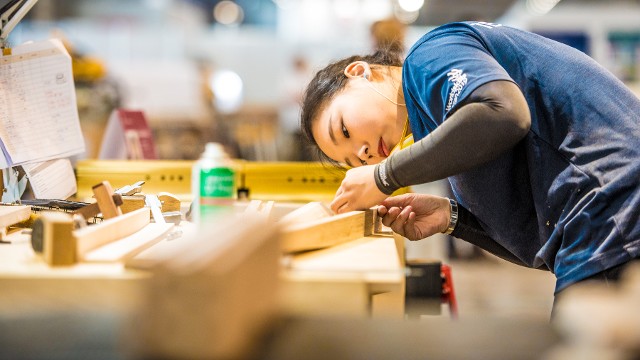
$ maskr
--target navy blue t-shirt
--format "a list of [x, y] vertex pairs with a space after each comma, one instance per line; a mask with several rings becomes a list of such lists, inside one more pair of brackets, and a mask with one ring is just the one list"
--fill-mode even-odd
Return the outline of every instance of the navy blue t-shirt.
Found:
[[446, 24], [426, 34], [408, 52], [403, 68], [403, 88], [412, 131], [416, 141], [426, 136], [445, 121], [474, 90], [485, 83], [497, 80], [511, 81], [518, 85], [526, 98], [531, 115], [531, 128], [526, 137], [514, 147], [493, 161], [467, 172], [449, 178], [457, 200], [476, 217], [488, 235], [528, 266], [549, 269], [557, 276], [556, 291], [596, 273], [640, 256], [640, 101], [624, 84], [582, 52], [532, 33], [496, 24], [477, 22]]

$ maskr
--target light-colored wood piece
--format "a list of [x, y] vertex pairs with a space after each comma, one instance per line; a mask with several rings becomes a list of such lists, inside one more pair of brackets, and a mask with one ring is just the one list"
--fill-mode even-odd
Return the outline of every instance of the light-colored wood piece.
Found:
[[149, 223], [140, 230], [132, 234], [88, 252], [84, 254], [81, 260], [88, 262], [122, 262], [134, 257], [141, 252], [159, 242], [174, 228], [174, 224], [166, 223]]
[[318, 249], [332, 246], [359, 238], [365, 235], [365, 211], [352, 211], [347, 213], [331, 216], [296, 224], [285, 226], [283, 230], [282, 241], [282, 249], [286, 253]]
[[0, 245], [0, 312], [11, 316], [53, 313], [69, 313], [96, 312], [102, 314], [113, 311], [129, 311], [140, 306], [140, 294], [144, 287], [144, 283], [150, 276], [149, 272], [125, 268], [119, 263], [78, 263], [68, 266], [49, 266], [44, 260], [44, 255], [35, 253], [30, 243], [30, 235], [21, 231], [9, 233], [8, 240], [12, 243]]
[[322, 202], [310, 202], [296, 209], [281, 217], [278, 221], [280, 225], [288, 226], [289, 225], [306, 223], [312, 221], [332, 216], [334, 214], [332, 210]]
[[369, 316], [370, 296], [366, 282], [357, 276], [319, 276], [315, 277], [294, 272], [288, 272], [282, 276], [283, 282], [281, 296], [281, 302], [284, 312], [288, 315], [304, 317], [349, 317], [364, 318]]
[[73, 234], [77, 242], [77, 257], [81, 258], [89, 251], [137, 232], [150, 222], [150, 212], [149, 208], [142, 208], [126, 214], [105, 220], [98, 224], [89, 226], [75, 230]]
[[29, 219], [31, 212], [30, 206], [19, 205], [11, 206], [0, 206], [0, 228], [5, 228], [26, 220]]
[[373, 318], [386, 318], [405, 319], [405, 284], [404, 280], [401, 280], [402, 283], [400, 288], [394, 291], [382, 293], [372, 294], [371, 301], [371, 312], [370, 316]]
[[260, 340], [278, 313], [278, 280], [280, 253], [276, 226], [259, 218], [229, 214], [206, 224], [195, 234], [196, 238], [185, 242], [176, 247], [173, 256], [166, 258], [158, 258], [152, 269], [153, 274], [146, 303], [138, 315], [140, 328], [134, 331], [142, 341], [136, 349], [146, 358], [222, 359], [238, 359], [253, 358], [256, 342]]
[[109, 182], [108, 181], [104, 181], [99, 184], [94, 186], [92, 189], [97, 202], [99, 206], [101, 212], [104, 219], [110, 219], [122, 215], [122, 211], [120, 209], [115, 203], [113, 199], [114, 192]]
[[272, 211], [274, 207], [274, 201], [251, 200], [243, 212], [245, 214], [243, 215], [256, 216], [260, 217], [266, 221], [270, 221], [272, 217]]
[[47, 264], [51, 266], [67, 266], [76, 263], [76, 242], [72, 233], [74, 226], [72, 217], [65, 213], [44, 211], [38, 220], [42, 225], [43, 251], [44, 259]]
[[145, 270], [150, 270], [158, 266], [158, 264], [174, 256], [187, 246], [195, 246], [199, 238], [195, 235], [199, 233], [197, 224], [189, 222], [182, 222], [180, 226], [180, 231], [182, 231], [182, 235], [176, 238], [167, 238], [152, 246], [142, 251], [131, 258], [124, 260], [125, 267], [129, 268]]
[[[292, 307], [297, 314], [304, 309], [307, 315], [339, 315], [389, 317], [402, 318], [404, 313], [404, 271], [398, 259], [395, 241], [390, 237], [363, 237], [346, 243], [315, 251], [311, 251], [289, 256], [283, 277], [288, 285], [285, 289], [284, 300], [287, 307]], [[332, 293], [335, 299], [324, 301], [316, 300]], [[380, 298], [378, 294], [391, 294]]]

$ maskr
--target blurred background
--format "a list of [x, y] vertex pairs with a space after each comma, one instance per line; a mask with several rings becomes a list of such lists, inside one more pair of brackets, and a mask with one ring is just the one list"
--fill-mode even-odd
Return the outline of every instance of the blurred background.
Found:
[[144, 111], [152, 129], [159, 157], [163, 159], [197, 159], [207, 141], [222, 142], [235, 158], [263, 161], [313, 160], [313, 156], [299, 143], [298, 130], [299, 100], [306, 83], [314, 72], [332, 60], [357, 53], [368, 53], [381, 43], [395, 42], [401, 52], [432, 27], [453, 21], [474, 20], [503, 23], [536, 32], [578, 48], [591, 56], [637, 90], [640, 68], [640, 1], [621, 0], [322, 0], [40, 0], [8, 38], [13, 45], [53, 37], [63, 38], [73, 57], [80, 119], [87, 146], [86, 158], [97, 158], [105, 124], [112, 110], [119, 107]]
[[[570, 45], [588, 54], [615, 74], [635, 92], [640, 95], [640, 0], [259, 0], [40, 0], [8, 38], [12, 45], [54, 37], [62, 38], [72, 56], [80, 120], [87, 147], [86, 159], [98, 157], [105, 126], [112, 111], [117, 108], [142, 110], [152, 130], [159, 158], [196, 160], [207, 142], [221, 142], [234, 158], [259, 161], [294, 161], [315, 160], [314, 155], [301, 143], [298, 129], [299, 101], [306, 84], [314, 72], [333, 60], [358, 53], [369, 53], [378, 46], [391, 45], [403, 52], [427, 31], [446, 22], [466, 20], [496, 22], [532, 31]], [[477, 249], [443, 235], [438, 239], [413, 243], [407, 247], [407, 258], [430, 256], [454, 262], [454, 275], [462, 314], [480, 313], [509, 316], [518, 315], [547, 318], [551, 307], [554, 279], [550, 273], [520, 268], [493, 258], [489, 259]], [[442, 184], [427, 184], [414, 190], [435, 193], [447, 193]]]

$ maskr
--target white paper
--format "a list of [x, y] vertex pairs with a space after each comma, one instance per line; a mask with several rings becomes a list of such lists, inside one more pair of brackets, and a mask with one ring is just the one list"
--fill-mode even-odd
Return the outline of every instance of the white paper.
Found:
[[60, 199], [65, 200], [77, 192], [77, 188], [75, 176], [71, 162], [67, 159], [59, 159], [38, 163], [22, 164], [36, 199]]
[[72, 156], [84, 152], [85, 147], [78, 116], [75, 90], [70, 57], [58, 39], [50, 40], [22, 45], [12, 49], [12, 55], [0, 57], [0, 137], [8, 155], [5, 163], [10, 166]]

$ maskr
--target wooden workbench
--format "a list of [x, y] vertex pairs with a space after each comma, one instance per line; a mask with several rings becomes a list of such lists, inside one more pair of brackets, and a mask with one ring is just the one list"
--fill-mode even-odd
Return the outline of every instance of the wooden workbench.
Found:
[[[404, 312], [404, 273], [401, 253], [403, 241], [391, 236], [372, 235], [329, 248], [283, 256], [281, 297], [284, 311], [295, 314], [314, 315], [383, 316], [403, 317]], [[9, 234], [10, 244], [0, 244], [0, 308], [18, 312], [39, 311], [66, 309], [120, 310], [139, 306], [141, 286], [149, 277], [149, 273], [143, 270], [125, 267], [123, 263], [84, 263], [63, 267], [50, 267], [32, 250], [29, 235], [19, 231]], [[163, 240], [139, 255], [146, 256], [155, 251], [172, 252], [172, 244], [177, 244], [181, 239], [174, 239], [170, 241]], [[180, 228], [185, 236], [198, 230], [190, 223], [184, 221]], [[288, 209], [294, 208], [287, 204], [281, 208]], [[279, 211], [281, 215], [289, 210]]]

